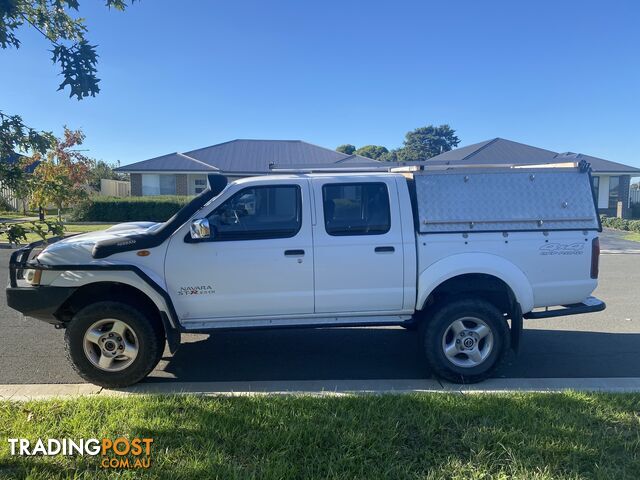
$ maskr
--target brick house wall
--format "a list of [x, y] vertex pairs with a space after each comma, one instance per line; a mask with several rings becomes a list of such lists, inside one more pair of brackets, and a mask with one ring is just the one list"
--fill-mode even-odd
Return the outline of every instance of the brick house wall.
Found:
[[180, 195], [187, 196], [188, 194], [188, 178], [186, 174], [177, 174], [175, 175], [176, 179], [176, 195]]
[[631, 175], [621, 175], [620, 178], [620, 198], [623, 202], [623, 207], [622, 218], [627, 218], [630, 216], [629, 201], [630, 189], [630, 185]]
[[142, 196], [142, 175], [140, 174], [132, 173], [131, 175], [130, 173], [131, 192], [131, 196]]

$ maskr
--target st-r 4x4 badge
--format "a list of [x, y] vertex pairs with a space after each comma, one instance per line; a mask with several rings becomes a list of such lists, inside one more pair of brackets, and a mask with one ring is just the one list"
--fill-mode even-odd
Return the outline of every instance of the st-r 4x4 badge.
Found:
[[216, 292], [211, 285], [203, 285], [201, 286], [185, 286], [181, 287], [178, 291], [178, 295], [202, 295], [213, 294]]

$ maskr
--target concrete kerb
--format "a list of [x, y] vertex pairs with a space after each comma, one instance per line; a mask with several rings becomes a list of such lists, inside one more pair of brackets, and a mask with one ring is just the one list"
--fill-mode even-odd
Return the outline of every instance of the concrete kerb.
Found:
[[640, 378], [552, 378], [510, 379], [502, 378], [490, 379], [478, 384], [470, 385], [452, 384], [431, 379], [395, 380], [367, 380], [303, 381], [288, 382], [283, 381], [239, 382], [157, 382], [142, 383], [123, 389], [107, 389], [89, 384], [43, 384], [21, 385], [0, 385], [0, 400], [22, 401], [58, 398], [65, 399], [83, 397], [114, 397], [145, 394], [150, 395], [194, 394], [209, 396], [293, 395], [305, 395], [336, 396], [358, 394], [456, 393], [461, 394], [511, 393], [520, 392], [555, 392], [572, 391], [621, 393], [626, 392], [640, 392]]

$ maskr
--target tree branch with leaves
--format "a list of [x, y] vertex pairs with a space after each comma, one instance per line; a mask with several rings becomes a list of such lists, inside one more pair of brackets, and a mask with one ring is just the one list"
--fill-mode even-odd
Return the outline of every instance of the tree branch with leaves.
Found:
[[[25, 27], [31, 27], [42, 35], [51, 47], [53, 63], [60, 66], [62, 78], [57, 90], [63, 90], [69, 87], [69, 96], [80, 100], [88, 96], [94, 96], [100, 92], [99, 84], [100, 80], [97, 76], [97, 61], [98, 57], [95, 45], [90, 44], [84, 19], [78, 16], [80, 7], [79, 0], [0, 0], [0, 49], [20, 48], [21, 42], [18, 33]], [[19, 115], [9, 114], [0, 110], [0, 183], [10, 188], [25, 187], [25, 178], [21, 166], [6, 160], [16, 153], [22, 153], [32, 156], [42, 155], [54, 145], [54, 136], [49, 132], [39, 131], [26, 125]], [[122, 11], [136, 0], [105, 0], [105, 7]]]
[[0, 238], [6, 238], [9, 243], [15, 245], [19, 245], [27, 241], [27, 234], [34, 234], [42, 240], [46, 240], [52, 236], [57, 237], [62, 236], [65, 230], [62, 222], [58, 220], [53, 221], [31, 222], [0, 222]]
[[[100, 80], [97, 76], [97, 56], [96, 46], [89, 43], [84, 18], [78, 16], [80, 6], [78, 0], [0, 0], [0, 47], [4, 49], [9, 48], [19, 48], [21, 44], [18, 34], [20, 28], [26, 25], [30, 26], [44, 37], [52, 48], [52, 61], [60, 67], [63, 79], [58, 88], [62, 90], [69, 86], [69, 96], [79, 99], [89, 96], [95, 96], [100, 90], [98, 84]], [[121, 11], [136, 0], [105, 0], [106, 7]]]
[[44, 156], [37, 158], [40, 162], [30, 179], [31, 187], [31, 199], [33, 206], [39, 207], [54, 204], [58, 210], [58, 219], [61, 220], [61, 210], [80, 201], [87, 196], [87, 183], [91, 167], [95, 162], [76, 147], [81, 146], [86, 136], [79, 130], [71, 130], [65, 127], [63, 139], [55, 139], [51, 148]]

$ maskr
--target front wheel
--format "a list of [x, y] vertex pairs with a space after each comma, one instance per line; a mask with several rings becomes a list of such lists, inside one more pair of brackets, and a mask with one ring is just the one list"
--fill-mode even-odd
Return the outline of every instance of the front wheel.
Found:
[[129, 386], [143, 379], [156, 366], [162, 355], [165, 341], [163, 329], [159, 321], [146, 315], [136, 307], [119, 302], [103, 301], [88, 306], [76, 313], [67, 327], [65, 334], [67, 355], [78, 374], [87, 381], [97, 385], [109, 388]]
[[428, 363], [436, 375], [454, 383], [476, 383], [489, 377], [503, 358], [510, 345], [510, 338], [508, 326], [501, 312], [493, 304], [481, 299], [466, 299], [447, 303], [436, 310], [430, 319], [425, 319], [423, 326], [423, 336], [425, 352]]

